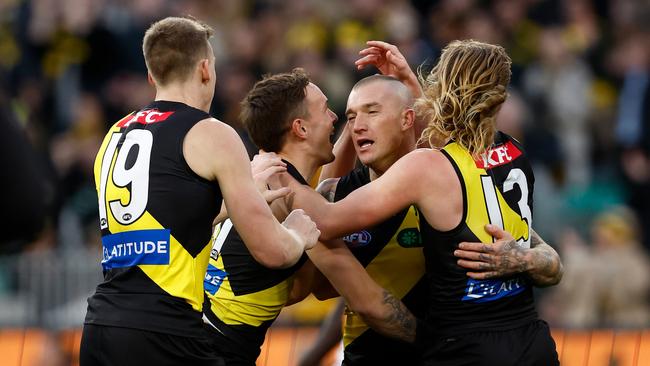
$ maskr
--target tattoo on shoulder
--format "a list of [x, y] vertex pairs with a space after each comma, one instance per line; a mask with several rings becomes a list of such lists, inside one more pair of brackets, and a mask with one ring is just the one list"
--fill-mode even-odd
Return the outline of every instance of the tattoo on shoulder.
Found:
[[335, 197], [336, 189], [339, 179], [340, 178], [328, 178], [321, 182], [317, 188], [317, 192], [327, 199], [329, 202], [333, 202]]

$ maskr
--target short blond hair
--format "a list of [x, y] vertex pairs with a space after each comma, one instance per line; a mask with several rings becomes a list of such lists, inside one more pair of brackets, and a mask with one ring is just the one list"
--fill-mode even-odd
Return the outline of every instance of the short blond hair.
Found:
[[188, 17], [168, 17], [152, 24], [146, 32], [143, 41], [143, 53], [146, 65], [151, 75], [158, 84], [165, 85], [174, 81], [183, 81], [189, 76], [195, 64], [200, 60], [209, 57], [208, 40], [213, 34], [212, 28], [198, 20]]
[[427, 122], [427, 126], [423, 132], [420, 141], [427, 141], [433, 146], [441, 148], [440, 144], [452, 140], [468, 150], [475, 158], [486, 151], [493, 142], [496, 129], [496, 114], [507, 96], [506, 88], [511, 78], [511, 59], [502, 47], [472, 40], [452, 41], [445, 47], [437, 64], [426, 78], [420, 76], [424, 93], [416, 102], [415, 107], [416, 113]]

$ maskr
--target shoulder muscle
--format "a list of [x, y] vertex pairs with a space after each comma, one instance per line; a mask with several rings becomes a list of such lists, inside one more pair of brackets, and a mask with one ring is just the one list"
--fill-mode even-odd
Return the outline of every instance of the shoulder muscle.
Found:
[[222, 165], [226, 165], [236, 159], [239, 164], [242, 161], [247, 161], [246, 151], [240, 138], [233, 128], [226, 124], [213, 118], [209, 118], [201, 121], [191, 128], [184, 140], [183, 145], [183, 153], [186, 160], [191, 169], [197, 174], [202, 177], [209, 180], [217, 180]]

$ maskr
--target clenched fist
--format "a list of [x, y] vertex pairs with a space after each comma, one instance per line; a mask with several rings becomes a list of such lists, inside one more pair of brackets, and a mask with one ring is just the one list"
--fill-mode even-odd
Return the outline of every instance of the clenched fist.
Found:
[[294, 235], [299, 242], [304, 243], [304, 249], [307, 250], [315, 246], [320, 235], [320, 231], [308, 215], [301, 209], [298, 209], [291, 211], [282, 224], [284, 226]]

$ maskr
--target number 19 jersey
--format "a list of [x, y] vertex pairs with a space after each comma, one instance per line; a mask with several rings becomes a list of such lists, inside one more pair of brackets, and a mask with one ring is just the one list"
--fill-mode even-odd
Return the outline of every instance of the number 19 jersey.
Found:
[[207, 113], [178, 102], [155, 101], [140, 111], [130, 114], [115, 124], [106, 135], [95, 161], [94, 171], [99, 203], [99, 218], [102, 235], [102, 262], [104, 280], [88, 300], [88, 309], [85, 323], [141, 329], [189, 337], [203, 337], [201, 314], [203, 299], [203, 279], [210, 253], [211, 225], [221, 205], [222, 196], [217, 182], [207, 181], [192, 171], [182, 154], [183, 141], [188, 131], [200, 121], [210, 117]]

